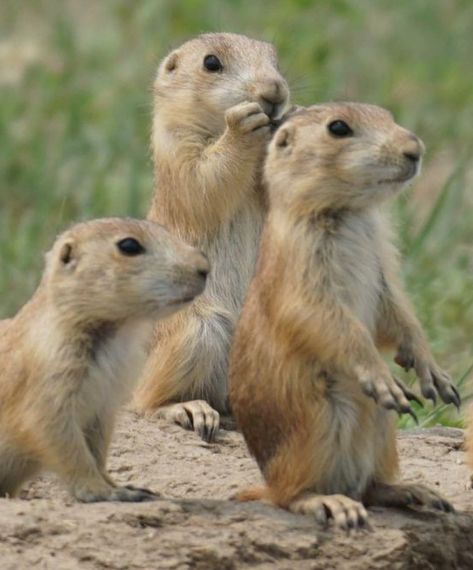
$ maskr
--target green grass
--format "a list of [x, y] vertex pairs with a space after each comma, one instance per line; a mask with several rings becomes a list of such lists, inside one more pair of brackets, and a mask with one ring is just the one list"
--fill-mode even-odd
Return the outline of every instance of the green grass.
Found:
[[[152, 193], [152, 170], [148, 147], [151, 111], [150, 85], [160, 57], [182, 40], [205, 30], [235, 31], [274, 41], [279, 49], [282, 69], [291, 83], [294, 101], [304, 104], [332, 99], [347, 99], [374, 102], [392, 109], [398, 121], [418, 133], [428, 146], [424, 178], [394, 206], [405, 260], [404, 269], [407, 286], [441, 364], [459, 380], [464, 397], [473, 390], [468, 381], [471, 377], [473, 326], [473, 79], [471, 51], [473, 32], [473, 4], [468, 0], [330, 0], [284, 0], [267, 3], [244, 0], [211, 1], [203, 0], [122, 0], [80, 1], [2, 0], [0, 14], [0, 318], [14, 313], [34, 291], [43, 265], [43, 252], [49, 248], [56, 234], [73, 221], [107, 215], [144, 215]], [[422, 422], [457, 424], [460, 418], [453, 411], [439, 407], [433, 414], [428, 406], [419, 413]]]

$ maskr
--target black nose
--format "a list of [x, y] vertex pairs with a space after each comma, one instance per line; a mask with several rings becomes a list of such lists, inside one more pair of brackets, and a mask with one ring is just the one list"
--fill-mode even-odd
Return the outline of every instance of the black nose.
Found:
[[207, 255], [205, 253], [201, 252], [200, 253], [201, 255], [200, 262], [197, 268], [197, 274], [201, 277], [205, 279], [209, 273], [210, 271], [210, 266]]
[[263, 107], [266, 114], [271, 118], [272, 118], [276, 115], [277, 111], [277, 107], [278, 103], [266, 98], [267, 97], [262, 97], [261, 99], [263, 103]]
[[417, 163], [420, 159], [420, 151], [419, 153], [415, 152], [403, 152], [404, 156], [410, 161], [414, 163]]

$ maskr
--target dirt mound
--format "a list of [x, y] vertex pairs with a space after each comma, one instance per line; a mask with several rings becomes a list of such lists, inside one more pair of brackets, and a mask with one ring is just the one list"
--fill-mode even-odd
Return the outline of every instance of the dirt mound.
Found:
[[260, 504], [237, 504], [227, 499], [238, 489], [259, 482], [259, 474], [239, 434], [224, 430], [215, 445], [205, 444], [194, 435], [179, 428], [141, 419], [127, 412], [120, 419], [109, 463], [111, 473], [117, 481], [151, 488], [161, 493], [163, 499], [147, 504], [99, 504], [85, 505], [74, 503], [53, 478], [46, 476], [32, 483], [19, 500], [0, 500], [0, 566], [2, 570], [34, 568], [61, 570], [76, 569], [173, 569], [230, 570], [248, 567], [256, 568], [345, 570], [356, 569], [473, 569], [473, 492], [464, 489], [469, 472], [463, 464], [463, 431], [450, 429], [416, 430], [399, 434], [403, 474], [411, 481], [422, 481], [441, 490], [460, 512], [456, 515], [416, 512], [406, 514], [396, 510], [370, 509], [370, 519], [373, 531], [349, 535], [321, 531], [310, 517], [292, 514]]

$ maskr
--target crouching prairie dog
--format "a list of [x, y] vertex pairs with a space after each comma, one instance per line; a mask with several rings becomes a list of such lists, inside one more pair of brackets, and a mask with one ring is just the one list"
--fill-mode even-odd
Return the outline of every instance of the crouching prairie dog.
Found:
[[418, 171], [424, 146], [415, 135], [397, 125], [387, 111], [374, 106], [349, 103], [320, 105], [295, 113], [277, 132], [269, 147], [265, 173], [269, 193], [270, 209], [263, 234], [259, 260], [235, 334], [230, 366], [230, 402], [236, 419], [266, 481], [266, 487], [240, 493], [241, 500], [263, 499], [295, 512], [312, 513], [322, 522], [332, 520], [339, 527], [357, 527], [366, 521], [365, 505], [413, 506], [422, 505], [449, 512], [451, 505], [436, 493], [420, 485], [397, 484], [398, 467], [393, 409], [401, 413], [411, 413], [409, 401], [416, 396], [392, 376], [378, 349], [387, 345], [397, 349], [397, 360], [405, 368], [413, 367], [420, 379], [424, 396], [434, 399], [437, 392], [444, 401], [459, 405], [459, 396], [448, 375], [436, 365], [419, 324], [398, 280], [398, 263], [387, 221], [381, 214], [380, 205], [400, 191]]
[[155, 335], [157, 344], [147, 364], [135, 397], [136, 410], [153, 413], [198, 432], [204, 439], [211, 440], [219, 427], [219, 413], [228, 413], [228, 355], [234, 327], [254, 268], [266, 204], [260, 178], [263, 158], [270, 135], [270, 123], [282, 113], [288, 99], [288, 86], [279, 71], [275, 48], [270, 44], [234, 34], [219, 33], [202, 35], [186, 43], [166, 57], [160, 66], [154, 86], [155, 102], [152, 138], [155, 178], [155, 194], [148, 217], [166, 225], [172, 232], [201, 249], [208, 255], [212, 268], [205, 293], [189, 309], [158, 325]]
[[141, 501], [153, 498], [153, 494], [143, 489], [116, 486], [106, 472], [106, 457], [117, 407], [129, 394], [132, 384], [146, 358], [145, 346], [155, 320], [186, 306], [203, 291], [209, 267], [206, 258], [196, 249], [186, 245], [155, 223], [128, 219], [102, 219], [77, 225], [59, 236], [48, 256], [44, 275], [34, 296], [0, 331], [0, 496], [15, 496], [23, 483], [43, 468], [56, 473], [66, 483], [74, 497], [81, 501]]

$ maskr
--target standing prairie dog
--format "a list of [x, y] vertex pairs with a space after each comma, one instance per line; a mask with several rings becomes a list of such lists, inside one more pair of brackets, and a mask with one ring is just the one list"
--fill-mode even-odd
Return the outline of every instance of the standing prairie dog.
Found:
[[332, 518], [336, 526], [347, 528], [363, 524], [367, 515], [363, 505], [425, 505], [442, 510], [452, 510], [448, 502], [421, 485], [397, 485], [398, 465], [393, 414], [388, 409], [402, 413], [411, 412], [408, 400], [416, 397], [393, 377], [377, 349], [389, 345], [398, 350], [397, 359], [405, 368], [413, 367], [420, 379], [424, 396], [434, 398], [437, 391], [444, 401], [459, 405], [459, 397], [447, 374], [436, 365], [420, 326], [397, 278], [397, 256], [386, 221], [379, 206], [402, 189], [418, 172], [424, 145], [415, 135], [395, 124], [389, 112], [374, 106], [347, 103], [320, 105], [296, 113], [279, 129], [269, 147], [265, 173], [271, 205], [263, 234], [259, 261], [235, 334], [230, 367], [230, 402], [238, 425], [264, 476], [267, 486], [239, 494], [241, 500], [264, 499], [295, 512], [312, 513], [323, 523]]
[[210, 259], [212, 270], [205, 293], [192, 307], [157, 327], [156, 337], [159, 341], [148, 362], [135, 397], [136, 408], [144, 412], [151, 412], [197, 431], [204, 439], [211, 440], [219, 425], [219, 413], [227, 413], [228, 375], [228, 355], [234, 327], [254, 268], [266, 206], [260, 179], [262, 161], [270, 134], [270, 121], [281, 114], [288, 100], [288, 86], [279, 72], [276, 51], [272, 45], [235, 34], [219, 33], [202, 35], [186, 43], [166, 57], [160, 66], [154, 86], [155, 102], [152, 141], [156, 185], [154, 198], [148, 217], [166, 225], [171, 231], [204, 251]]
[[204, 289], [209, 262], [195, 248], [186, 245], [155, 223], [128, 219], [103, 219], [77, 225], [59, 236], [48, 256], [44, 276], [34, 296], [0, 331], [0, 496], [15, 496], [23, 483], [43, 468], [53, 471], [67, 484], [74, 497], [81, 501], [140, 501], [152, 499], [154, 495], [146, 490], [116, 486], [106, 472], [106, 456], [117, 408], [129, 394], [133, 380], [146, 359], [145, 347], [155, 319], [166, 316], [187, 305]]

